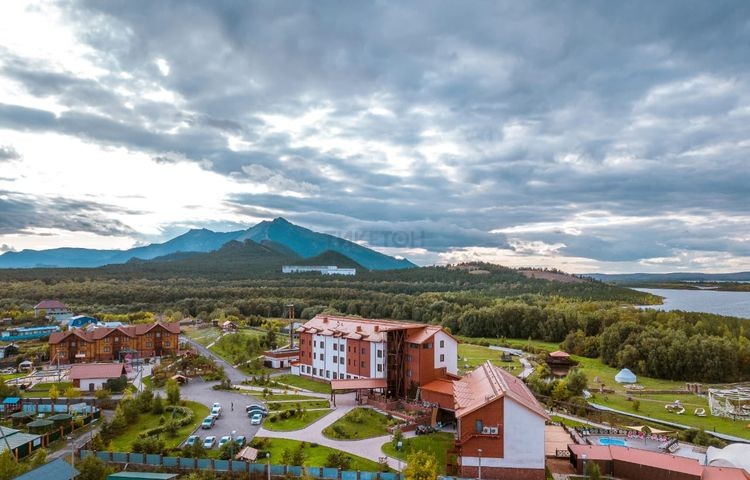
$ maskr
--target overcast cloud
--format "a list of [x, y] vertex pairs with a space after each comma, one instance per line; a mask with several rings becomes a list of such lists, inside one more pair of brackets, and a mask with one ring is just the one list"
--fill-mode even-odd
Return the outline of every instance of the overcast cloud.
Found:
[[[338, 233], [424, 264], [483, 259], [518, 266], [554, 266], [577, 272], [598, 271], [750, 270], [750, 129], [750, 3], [745, 1], [581, 2], [335, 2], [127, 1], [2, 2], [0, 8], [0, 250], [62, 246], [121, 247], [164, 239], [190, 226], [228, 230], [278, 216], [320, 231]], [[408, 244], [372, 232], [408, 232]]]

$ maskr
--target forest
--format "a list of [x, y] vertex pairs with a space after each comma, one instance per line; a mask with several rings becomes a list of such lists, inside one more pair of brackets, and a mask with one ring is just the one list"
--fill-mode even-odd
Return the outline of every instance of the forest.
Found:
[[454, 333], [469, 337], [526, 338], [561, 343], [570, 353], [601, 358], [607, 365], [630, 368], [639, 373], [660, 378], [712, 382], [740, 381], [750, 377], [750, 342], [743, 320], [699, 313], [665, 312], [636, 309], [633, 305], [657, 303], [658, 297], [592, 280], [559, 282], [528, 278], [515, 270], [488, 264], [476, 264], [489, 273], [477, 275], [456, 267], [430, 267], [388, 272], [369, 272], [346, 278], [323, 277], [316, 274], [223, 280], [197, 275], [158, 279], [132, 272], [130, 277], [111, 278], [101, 269], [72, 269], [5, 271], [0, 272], [0, 316], [21, 320], [28, 317], [31, 307], [41, 299], [52, 298], [62, 300], [77, 313], [93, 314], [105, 319], [136, 321], [168, 312], [171, 318], [194, 317], [207, 320], [222, 316], [248, 318], [285, 316], [287, 304], [295, 304], [296, 317], [306, 319], [323, 312], [412, 321], [443, 325]]

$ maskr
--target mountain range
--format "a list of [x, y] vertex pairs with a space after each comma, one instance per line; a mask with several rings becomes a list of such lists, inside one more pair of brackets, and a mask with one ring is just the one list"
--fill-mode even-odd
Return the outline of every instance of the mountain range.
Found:
[[[268, 260], [283, 261], [309, 259], [324, 261], [327, 253], [330, 260], [350, 259], [355, 264], [369, 270], [383, 270], [412, 268], [416, 266], [408, 260], [392, 257], [344, 239], [310, 230], [291, 223], [280, 216], [272, 221], [263, 221], [245, 230], [229, 232], [216, 232], [206, 229], [193, 229], [168, 241], [124, 250], [106, 250], [79, 248], [59, 248], [44, 250], [25, 250], [0, 254], [0, 268], [56, 268], [97, 267], [113, 264], [124, 264], [132, 261], [154, 260], [158, 262], [178, 260], [186, 261], [196, 254], [220, 251], [224, 254], [249, 254], [260, 258], [266, 255]], [[330, 252], [339, 254], [331, 257]]]

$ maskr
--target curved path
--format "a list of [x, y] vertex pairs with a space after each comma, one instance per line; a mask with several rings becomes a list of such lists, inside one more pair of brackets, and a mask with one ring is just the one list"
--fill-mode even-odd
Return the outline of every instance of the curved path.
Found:
[[[380, 458], [385, 457], [389, 466], [395, 470], [399, 470], [405, 466], [405, 462], [388, 456], [381, 451], [381, 446], [392, 439], [391, 435], [382, 436], [359, 440], [341, 440], [331, 439], [322, 435], [322, 430], [333, 423], [358, 406], [354, 398], [354, 393], [344, 395], [337, 395], [337, 406], [331, 413], [302, 429], [293, 431], [273, 431], [262, 428], [257, 432], [257, 436], [264, 437], [290, 439], [311, 442], [333, 448], [377, 462]], [[413, 432], [406, 432], [403, 437], [415, 436]]]

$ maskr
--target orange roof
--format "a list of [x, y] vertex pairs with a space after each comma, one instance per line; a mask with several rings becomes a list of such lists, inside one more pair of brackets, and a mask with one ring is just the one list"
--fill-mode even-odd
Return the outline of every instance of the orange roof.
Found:
[[453, 390], [457, 417], [459, 418], [503, 397], [508, 398], [544, 418], [549, 418], [527, 386], [520, 380], [499, 367], [494, 366], [491, 362], [487, 361], [457, 381], [453, 382]]
[[94, 363], [90, 364], [75, 364], [70, 368], [69, 377], [71, 380], [82, 379], [118, 378], [122, 375], [126, 374], [125, 365], [121, 363]]
[[445, 379], [436, 379], [422, 386], [421, 389], [424, 391], [428, 391], [453, 396], [453, 381]]
[[56, 332], [50, 335], [49, 344], [55, 344], [59, 343], [67, 338], [71, 335], [75, 335], [87, 342], [92, 342], [103, 338], [116, 331], [118, 331], [129, 337], [139, 336], [147, 333], [158, 325], [170, 332], [180, 334], [180, 327], [179, 323], [165, 323], [158, 321], [150, 324], [141, 324], [113, 327], [100, 327], [86, 332], [82, 332], [77, 329], [69, 330], [66, 332]]
[[435, 326], [425, 326], [424, 328], [416, 329], [409, 330], [406, 337], [406, 341], [410, 343], [421, 344], [425, 343], [431, 338], [439, 331], [441, 330], [441, 327]]
[[359, 379], [331, 380], [331, 390], [351, 390], [358, 389], [381, 388], [386, 388], [387, 384], [387, 380], [384, 378], [361, 378]]
[[552, 357], [566, 358], [570, 357], [570, 354], [566, 352], [559, 350], [549, 353], [549, 356]]
[[424, 329], [427, 325], [415, 323], [401, 322], [389, 320], [380, 320], [351, 317], [324, 315], [317, 315], [296, 330], [301, 333], [306, 332], [323, 335], [376, 342], [386, 341], [386, 332], [395, 330]]
[[682, 473], [706, 480], [748, 480], [742, 469], [721, 467], [706, 467], [700, 464], [696, 459], [627, 447], [615, 446], [585, 445], [570, 444], [568, 448], [576, 457], [586, 453], [588, 460], [613, 460], [626, 463], [644, 465], [661, 470]]

